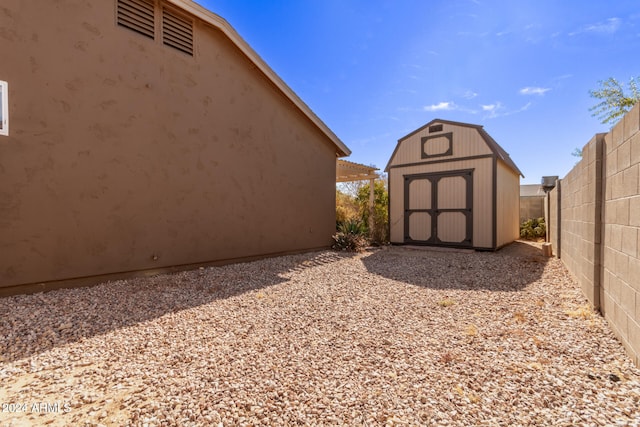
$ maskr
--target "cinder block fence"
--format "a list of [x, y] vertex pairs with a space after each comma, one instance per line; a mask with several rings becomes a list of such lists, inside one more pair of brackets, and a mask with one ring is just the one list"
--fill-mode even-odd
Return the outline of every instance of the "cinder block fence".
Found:
[[564, 177], [548, 195], [548, 219], [550, 236], [555, 255], [561, 259], [580, 284], [584, 293], [593, 307], [601, 312], [636, 364], [640, 367], [640, 105], [636, 105], [609, 133], [597, 134], [583, 148], [581, 161]]

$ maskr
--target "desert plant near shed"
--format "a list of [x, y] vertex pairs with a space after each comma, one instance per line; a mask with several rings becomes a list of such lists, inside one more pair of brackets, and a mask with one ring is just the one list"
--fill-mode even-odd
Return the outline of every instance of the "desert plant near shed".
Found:
[[338, 232], [333, 237], [335, 243], [332, 247], [337, 250], [359, 251], [364, 249], [369, 243], [366, 237], [366, 228], [363, 222], [354, 219], [350, 219], [342, 223], [338, 226]]
[[529, 219], [523, 222], [520, 226], [520, 237], [524, 239], [531, 240], [536, 240], [540, 238], [544, 238], [546, 235], [546, 226], [544, 218], [536, 218], [534, 219]]

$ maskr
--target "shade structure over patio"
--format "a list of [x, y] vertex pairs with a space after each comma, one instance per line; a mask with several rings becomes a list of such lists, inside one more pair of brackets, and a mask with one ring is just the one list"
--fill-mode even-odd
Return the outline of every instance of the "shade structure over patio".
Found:
[[337, 159], [336, 170], [336, 182], [348, 182], [365, 180], [369, 180], [369, 227], [372, 228], [374, 200], [375, 179], [379, 178], [379, 174], [374, 171], [380, 170], [374, 167], [347, 161], [345, 160]]

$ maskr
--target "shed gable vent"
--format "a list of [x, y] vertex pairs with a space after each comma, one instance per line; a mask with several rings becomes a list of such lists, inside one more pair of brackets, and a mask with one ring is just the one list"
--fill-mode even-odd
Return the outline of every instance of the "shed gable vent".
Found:
[[193, 56], [193, 26], [192, 21], [177, 14], [167, 8], [163, 8], [163, 19], [162, 32], [163, 44], [172, 47], [190, 55]]
[[154, 13], [154, 0], [117, 0], [117, 24], [130, 29], [150, 38], [154, 40], [154, 26], [155, 22]]
[[443, 125], [441, 124], [437, 124], [429, 127], [429, 133], [438, 132], [443, 130]]

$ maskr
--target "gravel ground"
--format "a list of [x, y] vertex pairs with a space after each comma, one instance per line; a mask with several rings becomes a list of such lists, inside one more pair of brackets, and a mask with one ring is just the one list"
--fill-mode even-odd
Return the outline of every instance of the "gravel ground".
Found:
[[593, 313], [559, 259], [542, 259], [539, 246], [518, 242], [495, 253], [437, 251], [390, 247], [357, 254], [326, 251], [102, 284], [95, 287], [0, 298], [0, 426], [45, 424], [52, 425], [483, 425], [499, 426], [538, 425], [640, 425], [640, 375], [601, 317]]

